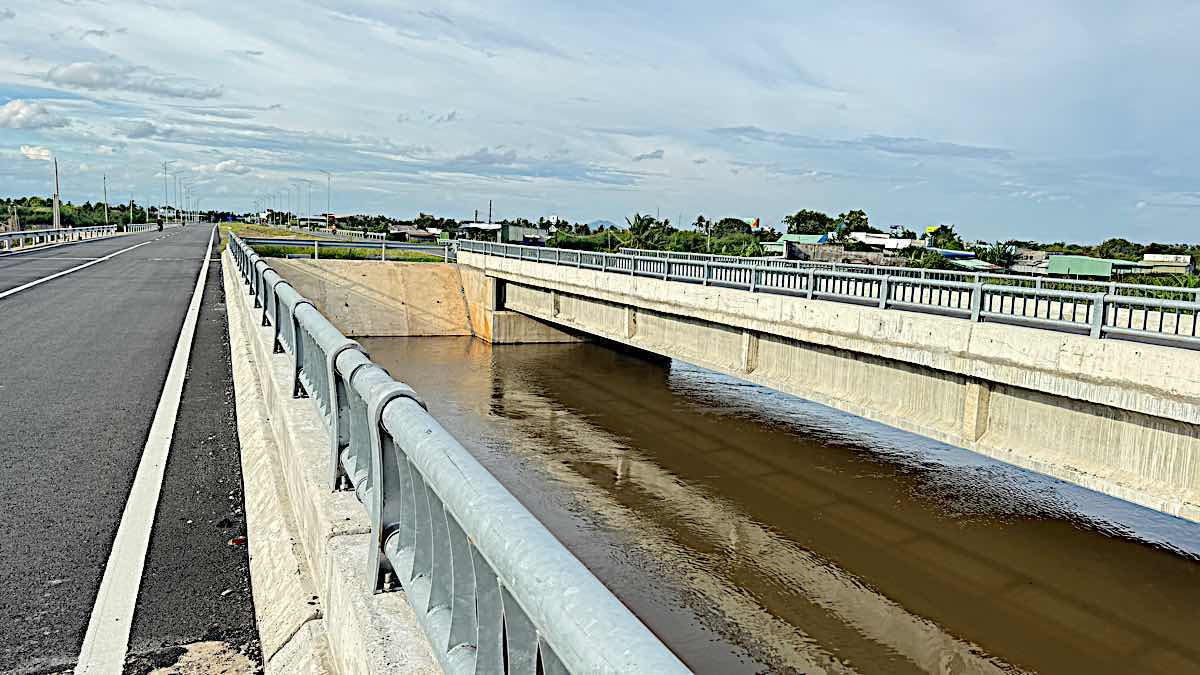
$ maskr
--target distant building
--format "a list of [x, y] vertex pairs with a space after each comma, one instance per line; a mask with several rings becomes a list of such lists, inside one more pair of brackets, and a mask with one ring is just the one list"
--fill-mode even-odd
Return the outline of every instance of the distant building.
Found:
[[912, 247], [926, 247], [926, 241], [922, 239], [896, 238], [883, 233], [861, 232], [854, 232], [849, 235], [852, 239], [868, 245], [881, 247], [885, 250], [900, 250]]
[[788, 259], [800, 259], [801, 245], [823, 245], [828, 244], [829, 239], [827, 234], [814, 235], [808, 234], [784, 234], [777, 241], [763, 243], [764, 252], [768, 255], [781, 256]]
[[1145, 254], [1141, 262], [1144, 272], [1155, 274], [1167, 274], [1171, 273], [1190, 274], [1196, 270], [1191, 255], [1153, 254]]
[[1048, 259], [1048, 275], [1053, 276], [1088, 279], [1107, 280], [1119, 275], [1143, 271], [1143, 267], [1141, 263], [1124, 260], [1096, 258], [1077, 255], [1051, 255]]

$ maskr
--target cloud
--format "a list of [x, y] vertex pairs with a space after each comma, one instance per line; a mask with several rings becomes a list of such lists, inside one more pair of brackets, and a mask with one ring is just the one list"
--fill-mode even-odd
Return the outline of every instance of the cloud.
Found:
[[248, 49], [227, 49], [225, 53], [248, 60], [256, 59], [264, 55], [266, 53], [262, 50]]
[[46, 81], [62, 86], [97, 91], [123, 91], [141, 93], [170, 98], [204, 99], [220, 97], [223, 93], [221, 86], [212, 86], [193, 79], [167, 76], [145, 68], [124, 65], [87, 62], [77, 62], [51, 68], [45, 75]]
[[698, 157], [700, 158], [693, 159], [693, 164], [700, 165], [702, 165], [708, 162], [708, 159], [704, 157]]
[[456, 110], [451, 110], [450, 112], [439, 116], [437, 115], [430, 115], [427, 119], [436, 124], [443, 124], [452, 123], [460, 119]]
[[100, 145], [95, 148], [96, 154], [109, 156], [114, 155], [116, 150], [112, 146], [104, 145]]
[[652, 160], [660, 160], [664, 158], [665, 154], [663, 149], [659, 148], [651, 152], [637, 155], [632, 158], [632, 161], [637, 162]]
[[23, 145], [19, 147], [21, 154], [27, 159], [39, 161], [50, 161], [52, 156], [51, 152], [47, 147]]
[[903, 155], [990, 160], [1011, 159], [1013, 154], [1005, 149], [960, 144], [914, 137], [898, 137], [879, 135], [870, 135], [854, 140], [827, 139], [759, 128], [754, 126], [711, 128], [711, 133], [721, 137], [746, 142], [757, 142], [786, 147], [825, 150], [874, 150], [896, 155]]
[[194, 168], [198, 173], [220, 174], [244, 175], [252, 172], [253, 169], [240, 163], [238, 159], [229, 159], [210, 165], [201, 165]]
[[0, 21], [9, 20], [14, 19], [16, 15], [10, 8], [6, 8], [4, 9], [0, 9]]
[[129, 120], [117, 123], [117, 131], [129, 139], [142, 139], [156, 137], [161, 137], [169, 135], [170, 129], [166, 127], [161, 127], [146, 120]]
[[105, 29], [87, 29], [81, 32], [78, 39], [83, 40], [92, 37], [106, 38], [114, 34], [125, 34], [128, 30], [123, 27], [111, 30]]
[[1157, 207], [1175, 209], [1200, 209], [1200, 192], [1160, 192], [1143, 201], [1139, 201], [1136, 206], [1139, 210], [1148, 207]]
[[36, 101], [28, 102], [21, 99], [14, 99], [0, 107], [0, 128], [25, 129], [32, 129], [53, 128], [67, 126], [69, 121], [56, 116], [41, 103]]

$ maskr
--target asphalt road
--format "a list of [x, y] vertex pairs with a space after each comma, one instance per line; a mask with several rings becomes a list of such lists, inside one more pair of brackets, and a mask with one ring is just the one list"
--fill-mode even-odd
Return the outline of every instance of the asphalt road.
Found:
[[[209, 226], [188, 226], [0, 258], [0, 292], [140, 243], [150, 242], [99, 263], [0, 300], [0, 479], [0, 529], [0, 672], [35, 673], [70, 671], [77, 660], [109, 553], [142, 452], [207, 245]], [[259, 664], [248, 572], [240, 470], [219, 259], [214, 248], [186, 380], [130, 635], [128, 673], [171, 663], [189, 643], [218, 639]]]

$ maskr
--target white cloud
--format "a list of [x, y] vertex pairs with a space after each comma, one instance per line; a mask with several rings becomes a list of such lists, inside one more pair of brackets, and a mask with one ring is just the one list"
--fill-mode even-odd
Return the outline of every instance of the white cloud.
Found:
[[115, 150], [112, 146], [104, 145], [100, 145], [95, 148], [96, 154], [103, 155], [111, 155], [115, 154]]
[[26, 159], [41, 161], [50, 161], [52, 155], [50, 150], [47, 147], [23, 145], [19, 147], [21, 153]]
[[14, 19], [16, 15], [10, 8], [6, 8], [4, 9], [0, 9], [0, 21], [9, 20]]
[[220, 97], [223, 92], [222, 87], [209, 85], [199, 80], [164, 75], [146, 68], [108, 63], [78, 62], [52, 67], [44, 76], [47, 81], [61, 86], [96, 91], [127, 91], [171, 98], [204, 99]]
[[244, 175], [253, 172], [252, 168], [241, 164], [239, 160], [235, 159], [229, 159], [210, 165], [200, 165], [194, 168], [198, 173], [221, 174]]
[[20, 99], [14, 99], [0, 107], [0, 128], [29, 129], [52, 128], [66, 126], [68, 121], [56, 116], [43, 104], [36, 101], [30, 102]]

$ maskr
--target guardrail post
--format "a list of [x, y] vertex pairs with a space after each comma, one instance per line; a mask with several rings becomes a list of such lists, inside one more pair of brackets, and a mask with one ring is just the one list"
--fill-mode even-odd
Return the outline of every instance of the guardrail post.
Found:
[[710, 276], [710, 266], [707, 258], [703, 263], [703, 285], [708, 285]]
[[814, 270], [810, 269], [806, 271], [806, 296], [808, 299], [812, 299], [814, 290], [815, 278]]
[[386, 241], [385, 241], [381, 243], [381, 256], [380, 260], [385, 262], [386, 258]]
[[758, 272], [758, 267], [752, 267], [750, 277], [750, 285], [749, 289], [751, 293], [756, 291]]
[[983, 283], [977, 282], [972, 286], [970, 302], [971, 316], [971, 321], [978, 322], [981, 320], [981, 316], [983, 293]]
[[1103, 293], [1098, 293], [1093, 296], [1092, 304], [1091, 327], [1090, 334], [1092, 338], [1101, 338], [1102, 334], [1105, 315], [1105, 301], [1106, 295]]
[[879, 300], [878, 307], [881, 309], [887, 309], [887, 302], [889, 298], [889, 277], [885, 275], [886, 276], [881, 277], [879, 287]]
[[313, 245], [314, 243], [314, 259], [319, 259], [319, 240], [314, 240]]

